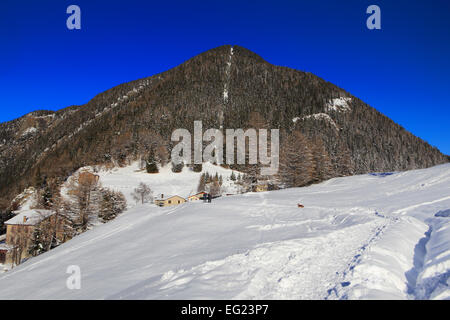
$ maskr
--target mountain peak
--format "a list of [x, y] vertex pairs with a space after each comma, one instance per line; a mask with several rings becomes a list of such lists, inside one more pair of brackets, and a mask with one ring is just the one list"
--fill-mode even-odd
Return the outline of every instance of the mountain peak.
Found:
[[[296, 186], [318, 182], [332, 177], [373, 172], [397, 171], [428, 167], [449, 161], [447, 157], [382, 114], [338, 87], [312, 74], [270, 64], [254, 52], [238, 45], [225, 45], [205, 51], [176, 67], [151, 77], [122, 84], [97, 95], [87, 105], [63, 109], [50, 116], [45, 112], [35, 113], [42, 116], [5, 123], [0, 126], [0, 207], [2, 200], [6, 207], [15, 196], [31, 185], [38, 187], [44, 176], [57, 185], [81, 166], [123, 164], [130, 160], [147, 157], [150, 151], [156, 153], [161, 162], [169, 162], [172, 147], [171, 134], [177, 128], [193, 129], [194, 121], [202, 120], [204, 128], [256, 128], [255, 123], [263, 127], [280, 130], [280, 155], [285, 155], [286, 148], [297, 153], [314, 151], [316, 158], [305, 156], [297, 169], [305, 174], [301, 181], [294, 182]], [[246, 172], [250, 168], [235, 165], [232, 169]], [[317, 169], [320, 165], [327, 170], [319, 175]], [[304, 145], [289, 149], [291, 144], [298, 144], [300, 140]], [[325, 161], [325, 165], [315, 163], [319, 158]]]
[[213, 58], [221, 57], [227, 60], [231, 55], [232, 57], [251, 61], [259, 63], [267, 63], [261, 56], [250, 50], [244, 47], [237, 45], [221, 45], [221, 46], [210, 49], [192, 58], [192, 59], [208, 57], [215, 57]]

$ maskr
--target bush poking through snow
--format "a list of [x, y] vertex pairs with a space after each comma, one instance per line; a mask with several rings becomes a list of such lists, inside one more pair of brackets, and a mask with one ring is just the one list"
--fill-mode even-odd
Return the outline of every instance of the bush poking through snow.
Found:
[[184, 165], [183, 163], [177, 164], [173, 164], [172, 162], [172, 172], [177, 173], [178, 173], [182, 172]]

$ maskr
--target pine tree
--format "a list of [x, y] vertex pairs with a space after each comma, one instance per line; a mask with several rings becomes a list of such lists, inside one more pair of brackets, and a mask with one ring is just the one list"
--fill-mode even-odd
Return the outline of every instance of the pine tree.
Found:
[[104, 222], [110, 221], [116, 217], [126, 209], [126, 200], [124, 196], [121, 192], [118, 192], [107, 189], [102, 189], [101, 194], [102, 192], [102, 199], [99, 212], [99, 217]]
[[42, 195], [41, 197], [43, 206], [45, 209], [49, 209], [52, 207], [53, 203], [53, 195], [51, 190], [47, 183], [42, 193]]
[[159, 172], [155, 157], [155, 155], [153, 149], [151, 149], [151, 150], [148, 157], [146, 161], [146, 169], [147, 173], [157, 173]]
[[232, 181], [236, 181], [236, 176], [233, 170], [230, 177], [230, 178]]

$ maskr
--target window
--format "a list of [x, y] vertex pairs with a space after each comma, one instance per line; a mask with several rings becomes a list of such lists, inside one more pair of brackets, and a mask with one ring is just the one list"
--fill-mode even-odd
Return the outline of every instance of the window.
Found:
[[171, 200], [168, 200], [168, 203], [171, 204]]

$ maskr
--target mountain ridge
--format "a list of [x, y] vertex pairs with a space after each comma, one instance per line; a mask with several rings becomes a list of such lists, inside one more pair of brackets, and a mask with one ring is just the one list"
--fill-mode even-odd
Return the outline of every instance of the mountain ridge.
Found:
[[301, 182], [306, 184], [323, 180], [330, 177], [377, 171], [397, 171], [427, 167], [446, 162], [448, 158], [433, 147], [346, 91], [310, 73], [271, 64], [255, 53], [240, 46], [224, 45], [204, 52], [167, 71], [119, 85], [96, 95], [86, 105], [69, 107], [56, 111], [35, 111], [14, 120], [0, 124], [0, 177], [1, 207], [6, 208], [13, 197], [28, 186], [41, 184], [43, 179], [48, 179], [57, 185], [78, 168], [87, 165], [111, 162], [121, 165], [129, 159], [144, 156], [152, 149], [156, 149], [159, 162], [168, 162], [171, 148], [170, 134], [176, 127], [192, 130], [194, 120], [202, 120], [204, 128], [246, 128], [255, 123], [262, 127], [279, 128], [281, 132], [282, 149], [288, 155], [286, 144], [293, 131], [305, 136], [310, 156], [298, 165], [317, 171], [318, 164], [313, 160], [316, 144], [323, 144], [318, 152], [329, 158], [325, 163], [331, 167], [329, 174]]

